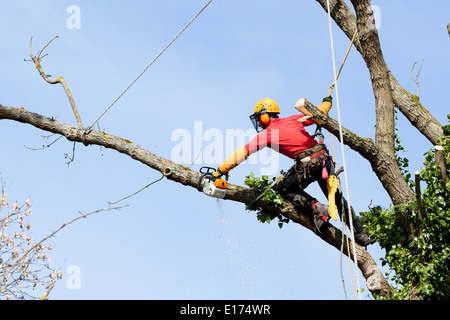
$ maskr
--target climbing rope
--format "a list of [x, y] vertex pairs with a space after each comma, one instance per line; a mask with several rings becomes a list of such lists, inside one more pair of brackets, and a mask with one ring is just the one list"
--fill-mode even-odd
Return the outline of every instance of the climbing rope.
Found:
[[[332, 30], [332, 26], [330, 6], [329, 0], [327, 0], [327, 7], [329, 27], [330, 38], [332, 58], [333, 66], [334, 78], [334, 82], [330, 88], [330, 94], [332, 90], [332, 86], [336, 91], [336, 100], [338, 116], [339, 127], [339, 131], [341, 144], [341, 150], [343, 161], [344, 172], [345, 180], [345, 184], [347, 197], [348, 207], [348, 213], [350, 225], [351, 232], [352, 236], [354, 233], [351, 209], [350, 194], [349, 196], [348, 178], [346, 164], [345, 153], [343, 141], [343, 132], [341, 122], [340, 108], [338, 88], [337, 80], [339, 75], [336, 71], [336, 66], [334, 48], [334, 43]], [[357, 290], [359, 299], [361, 300], [361, 292], [359, 283], [358, 266], [358, 262], [356, 252], [356, 245], [354, 239], [352, 239], [352, 246], [355, 265], [355, 270], [357, 282]], [[353, 38], [357, 35], [355, 34]], [[347, 52], [346, 56], [349, 54]], [[342, 66], [339, 72], [340, 73]]]
[[103, 117], [120, 98], [126, 93], [143, 74], [151, 67], [154, 63], [172, 44], [194, 21], [209, 5], [213, 0], [209, 0], [209, 2], [198, 12], [182, 30], [177, 34], [151, 62], [131, 83], [113, 102], [88, 128], [87, 130], [89, 130]]

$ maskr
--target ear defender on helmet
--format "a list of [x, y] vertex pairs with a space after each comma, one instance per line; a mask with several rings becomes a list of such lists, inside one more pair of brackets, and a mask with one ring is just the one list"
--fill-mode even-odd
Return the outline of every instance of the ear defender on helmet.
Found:
[[261, 121], [264, 125], [268, 125], [270, 122], [270, 118], [268, 114], [269, 113], [263, 113], [260, 115], [260, 119]]

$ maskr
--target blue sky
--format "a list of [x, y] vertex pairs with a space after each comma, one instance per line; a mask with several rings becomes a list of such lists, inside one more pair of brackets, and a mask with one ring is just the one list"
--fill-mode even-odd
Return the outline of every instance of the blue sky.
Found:
[[[345, 299], [339, 271], [339, 252], [299, 225], [290, 223], [280, 230], [276, 224], [260, 224], [252, 212], [245, 211], [243, 204], [209, 198], [194, 189], [164, 180], [122, 203], [130, 205], [122, 210], [99, 213], [66, 228], [48, 242], [53, 245], [52, 265], [65, 273], [50, 295], [54, 299]], [[215, 0], [100, 121], [101, 129], [130, 140], [167, 159], [178, 142], [171, 140], [173, 132], [180, 129], [190, 132], [193, 140], [195, 121], [201, 121], [203, 131], [247, 130], [252, 127], [248, 118], [258, 100], [268, 97], [276, 99], [284, 116], [295, 114], [294, 103], [303, 96], [317, 105], [327, 93], [333, 77], [327, 15], [316, 1], [257, 1]], [[195, 0], [145, 1], [22, 1], [1, 1], [0, 6], [0, 33], [1, 53], [0, 104], [12, 107], [21, 107], [75, 125], [75, 120], [62, 87], [46, 84], [28, 58], [29, 39], [33, 36], [33, 49], [35, 53], [55, 35], [59, 36], [46, 51], [49, 55], [42, 61], [45, 72], [55, 77], [62, 75], [69, 85], [85, 126], [90, 125], [207, 2]], [[77, 145], [74, 162], [67, 167], [64, 154], [72, 152], [72, 143], [62, 140], [44, 151], [33, 151], [23, 146], [37, 148], [49, 142], [37, 128], [9, 121], [1, 121], [2, 151], [0, 170], [11, 202], [30, 197], [33, 209], [32, 223], [33, 239], [38, 240], [80, 214], [108, 207], [108, 201], [115, 201], [136, 191], [160, 177], [159, 173], [117, 152], [98, 147]], [[399, 82], [414, 94], [417, 87], [409, 77], [414, 62], [424, 60], [420, 81], [420, 99], [441, 123], [446, 123], [450, 39], [446, 30], [450, 5], [447, 1], [380, 1], [372, 1], [378, 8], [379, 32], [385, 59]], [[339, 81], [342, 124], [363, 137], [373, 137], [375, 120], [373, 95], [368, 70], [356, 50], [352, 49]], [[389, 205], [389, 199], [366, 161], [346, 147], [351, 204], [359, 211], [365, 211], [370, 204]], [[399, 133], [413, 172], [422, 168], [423, 153], [432, 146], [399, 115]], [[244, 163], [231, 172], [230, 183], [241, 185], [251, 170], [259, 175], [261, 164]], [[350, 40], [333, 24], [337, 64], [341, 62]], [[69, 5], [80, 7], [80, 29], [68, 29]], [[71, 288], [67, 281], [71, 265], [80, 271], [80, 288]], [[344, 257], [345, 281], [349, 298], [353, 298], [348, 260]], [[383, 256], [382, 251], [375, 245], [368, 248], [375, 260]], [[288, 169], [293, 162], [280, 156], [279, 169]], [[323, 200], [318, 187], [310, 186], [310, 193]], [[201, 157], [191, 168], [198, 170], [205, 159]], [[210, 143], [203, 135], [200, 139], [203, 149]], [[339, 147], [336, 161], [342, 165]], [[325, 132], [326, 143], [331, 145], [330, 136]], [[365, 289], [365, 279], [360, 275], [361, 286]], [[337, 119], [336, 107], [329, 113]], [[200, 151], [192, 149], [192, 158]]]

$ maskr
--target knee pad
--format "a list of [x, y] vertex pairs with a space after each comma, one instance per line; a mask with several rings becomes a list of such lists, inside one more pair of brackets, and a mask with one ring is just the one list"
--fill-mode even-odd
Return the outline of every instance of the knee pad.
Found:
[[301, 192], [301, 193], [293, 195], [292, 200], [293, 204], [298, 207], [301, 208], [305, 208], [310, 209], [315, 200], [315, 199], [305, 192]]

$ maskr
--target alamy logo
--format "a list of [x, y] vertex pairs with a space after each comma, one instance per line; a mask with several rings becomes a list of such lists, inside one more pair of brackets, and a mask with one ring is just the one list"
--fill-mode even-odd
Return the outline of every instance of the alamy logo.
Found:
[[70, 15], [66, 20], [66, 24], [67, 28], [71, 30], [76, 29], [81, 29], [81, 10], [79, 6], [77, 5], [71, 5], [67, 7], [66, 12], [66, 13]]
[[[224, 162], [226, 158], [234, 152], [239, 147], [243, 147], [252, 140], [255, 135], [255, 129], [226, 129], [224, 132], [216, 128], [211, 128], [204, 130], [202, 121], [194, 121], [192, 129], [180, 128], [173, 131], [171, 137], [171, 141], [177, 143], [172, 147], [171, 154], [171, 161], [185, 165], [197, 164], [213, 166], [218, 166]], [[280, 155], [277, 151], [278, 137], [274, 137], [274, 133], [272, 133], [272, 144], [270, 148], [265, 145], [260, 145], [259, 151], [248, 158], [245, 163], [260, 165], [260, 175], [275, 175], [279, 173], [279, 159]]]
[[368, 9], [368, 14], [372, 13], [372, 14], [368, 19], [367, 23], [369, 28], [372, 29], [381, 29], [381, 10], [379, 6], [375, 5], [371, 5]]
[[79, 266], [75, 265], [69, 265], [66, 271], [69, 276], [68, 276], [66, 281], [66, 285], [68, 289], [72, 290], [76, 289], [77, 290], [81, 289], [81, 270]]

